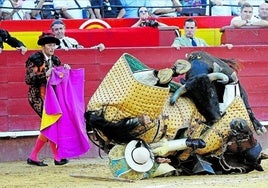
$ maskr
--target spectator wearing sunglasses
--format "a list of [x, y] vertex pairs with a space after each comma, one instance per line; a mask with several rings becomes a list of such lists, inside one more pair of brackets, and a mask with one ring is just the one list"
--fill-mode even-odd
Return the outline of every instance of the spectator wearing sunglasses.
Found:
[[159, 27], [163, 27], [167, 26], [167, 25], [158, 21], [152, 16], [151, 17], [150, 13], [146, 7], [140, 7], [138, 10], [137, 14], [138, 14], [139, 19], [136, 23], [131, 26], [132, 27], [145, 27], [147, 26], [156, 28]]

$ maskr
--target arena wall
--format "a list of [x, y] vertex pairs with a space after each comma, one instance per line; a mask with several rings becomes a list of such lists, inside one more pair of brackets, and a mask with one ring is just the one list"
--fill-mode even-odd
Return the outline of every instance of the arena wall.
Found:
[[[152, 47], [108, 48], [102, 52], [96, 50], [86, 49], [82, 49], [66, 51], [57, 49], [56, 53], [64, 63], [70, 64], [72, 68], [84, 68], [86, 73], [85, 82], [85, 104], [86, 104], [106, 74], [112, 66], [123, 53], [128, 53], [136, 57], [146, 65], [153, 68], [158, 69], [172, 66], [176, 59], [185, 57], [185, 54], [198, 50], [203, 50], [222, 58], [232, 58], [237, 60], [241, 65], [241, 69], [239, 73], [240, 80], [248, 93], [250, 103], [257, 118], [262, 121], [268, 121], [268, 61], [267, 46], [243, 46], [237, 45], [230, 50], [225, 47], [210, 47], [204, 48], [200, 47], [192, 48], [182, 48], [180, 51], [170, 47]], [[27, 87], [24, 82], [25, 66], [25, 62], [28, 56], [35, 51], [33, 50], [28, 51], [23, 57], [19, 52], [12, 50], [5, 50], [0, 56], [0, 136], [0, 161], [20, 160], [26, 158], [32, 147], [39, 129], [40, 120], [30, 107], [27, 100]], [[93, 146], [91, 151], [83, 157], [94, 157], [98, 156], [98, 150]], [[51, 156], [50, 151], [46, 149], [43, 154], [44, 157]]]

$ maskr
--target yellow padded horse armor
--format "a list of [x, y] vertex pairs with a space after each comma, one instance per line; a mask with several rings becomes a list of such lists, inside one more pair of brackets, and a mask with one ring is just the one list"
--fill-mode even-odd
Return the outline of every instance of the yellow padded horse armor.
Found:
[[[233, 119], [238, 117], [246, 120], [249, 126], [253, 129], [253, 126], [250, 120], [242, 99], [236, 98], [227, 110], [225, 115], [216, 123], [210, 128], [201, 123], [205, 121], [196, 108], [194, 104], [189, 98], [181, 97], [176, 101], [176, 104], [171, 106], [169, 103], [170, 95], [168, 87], [160, 87], [142, 84], [134, 78], [132, 69], [129, 65], [129, 61], [135, 61], [141, 63], [136, 58], [128, 54], [123, 54], [110, 70], [90, 100], [87, 106], [87, 111], [101, 110], [101, 109], [105, 108], [105, 119], [109, 121], [118, 121], [124, 118], [132, 118], [144, 115], [148, 115], [153, 121], [147, 132], [144, 133], [139, 137], [148, 143], [157, 142], [164, 136], [169, 140], [173, 140], [175, 137], [179, 129], [188, 128], [186, 136], [193, 138], [202, 138], [206, 143], [206, 147], [195, 151], [199, 154], [214, 153], [221, 148], [229, 134], [230, 130], [229, 124]], [[192, 150], [186, 150], [179, 156], [182, 160], [187, 159], [191, 151]]]

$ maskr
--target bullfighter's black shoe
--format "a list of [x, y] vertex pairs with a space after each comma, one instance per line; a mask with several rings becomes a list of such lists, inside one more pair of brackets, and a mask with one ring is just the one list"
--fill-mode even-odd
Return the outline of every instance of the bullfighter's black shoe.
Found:
[[27, 164], [32, 165], [39, 166], [43, 167], [41, 166], [49, 166], [47, 164], [41, 161], [35, 161], [29, 158], [27, 160]]
[[69, 161], [66, 159], [61, 159], [60, 161], [54, 160], [54, 164], [57, 165], [64, 165], [68, 163]]

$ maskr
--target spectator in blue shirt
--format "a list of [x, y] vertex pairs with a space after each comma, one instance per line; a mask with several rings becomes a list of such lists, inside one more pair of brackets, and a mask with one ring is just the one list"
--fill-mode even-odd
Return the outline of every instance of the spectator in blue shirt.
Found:
[[126, 13], [124, 17], [125, 18], [137, 18], [138, 16], [137, 14], [139, 6], [140, 7], [151, 7], [151, 3], [150, 0], [121, 0], [122, 5], [125, 9]]

